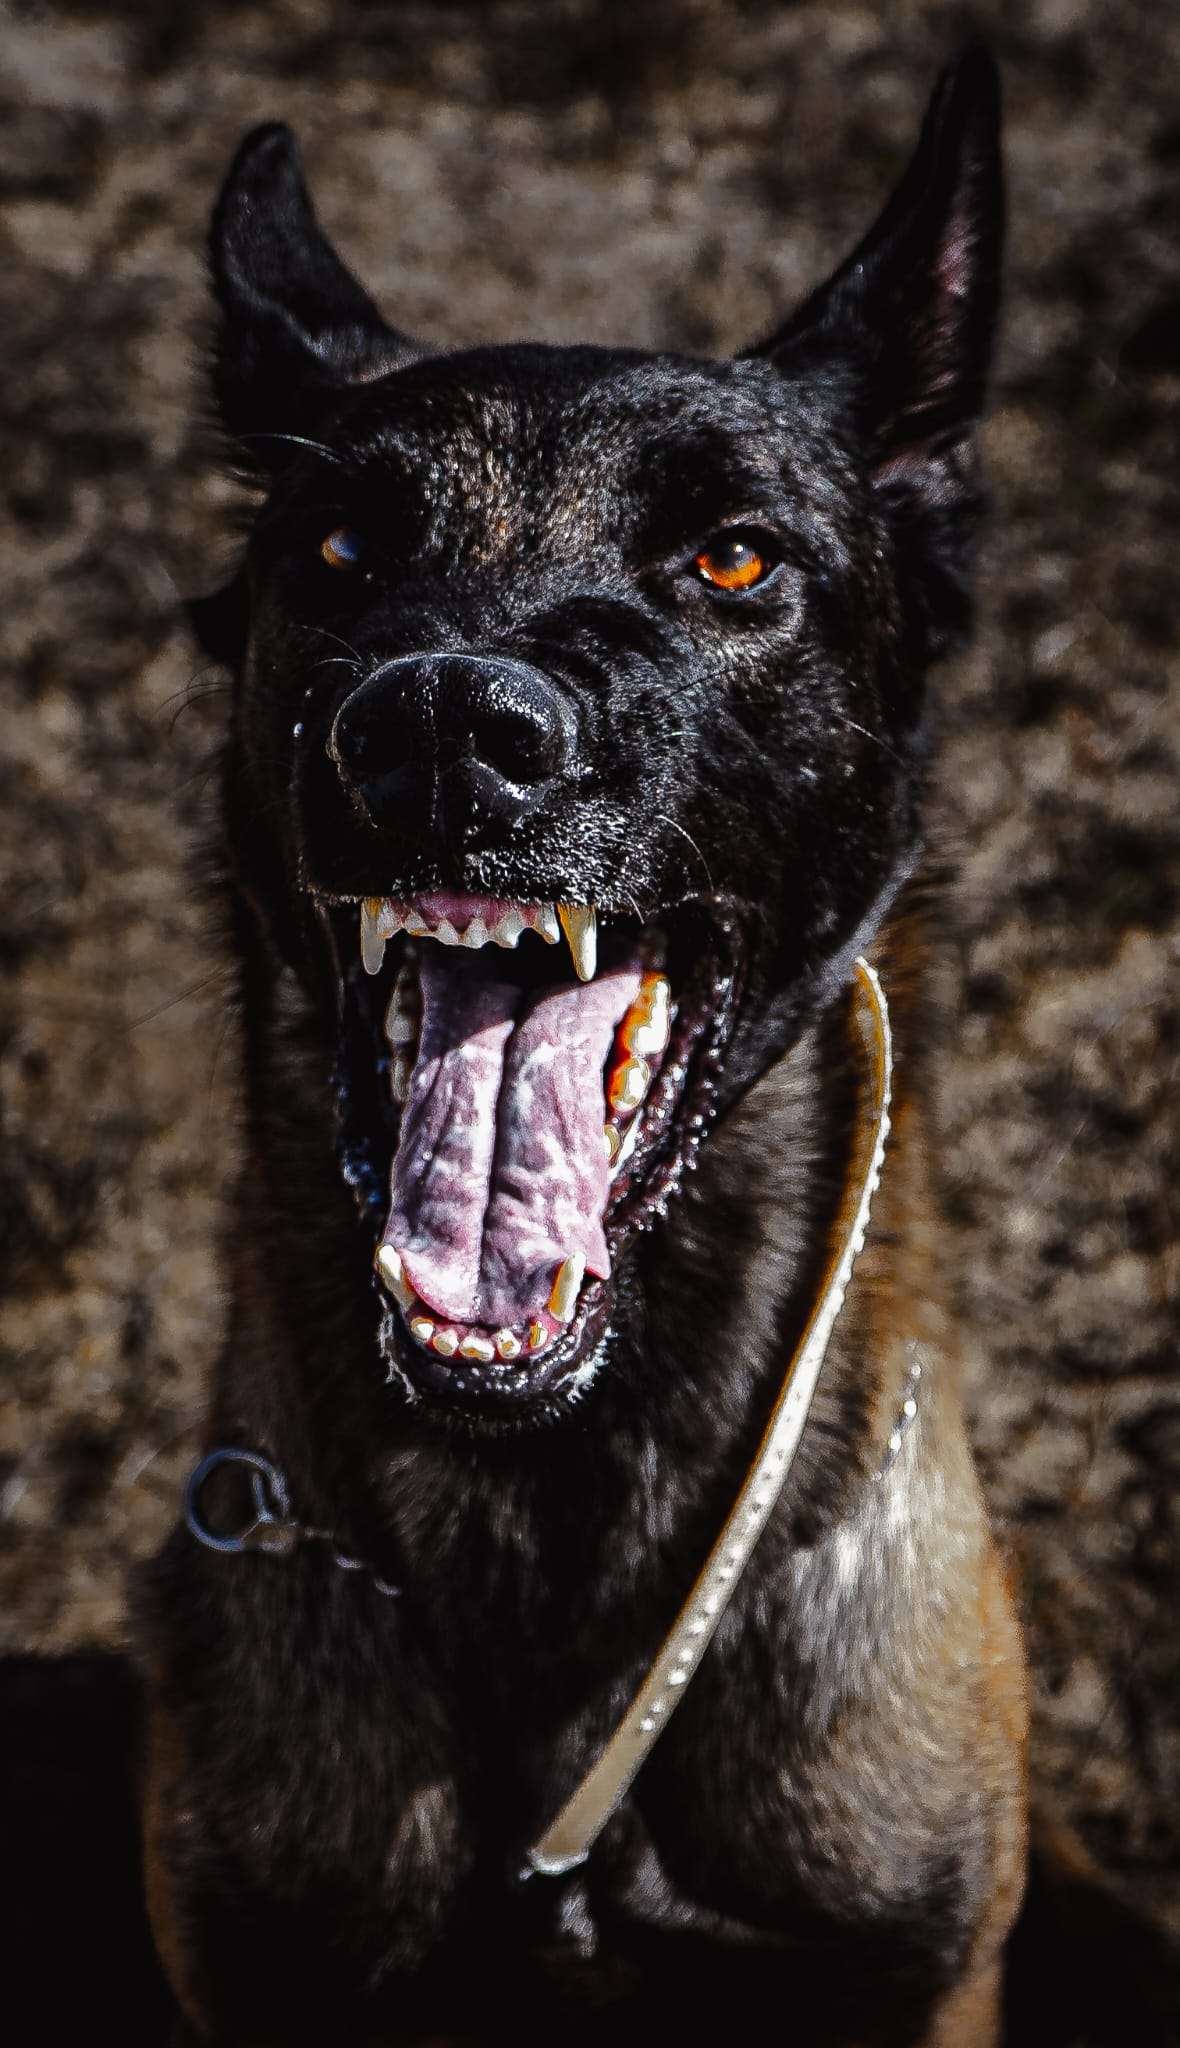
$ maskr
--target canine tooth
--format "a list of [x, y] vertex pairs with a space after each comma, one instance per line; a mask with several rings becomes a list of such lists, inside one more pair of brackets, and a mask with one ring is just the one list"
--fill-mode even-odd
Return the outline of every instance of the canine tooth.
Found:
[[561, 934], [558, 919], [552, 904], [547, 902], [536, 906], [533, 921], [534, 927], [548, 944], [559, 944]]
[[585, 1271], [585, 1259], [579, 1255], [572, 1255], [566, 1259], [558, 1270], [547, 1305], [550, 1313], [563, 1323], [568, 1323], [572, 1317]]
[[382, 1282], [404, 1310], [413, 1306], [417, 1299], [416, 1292], [405, 1276], [401, 1256], [392, 1245], [382, 1244], [375, 1255], [375, 1264]]
[[474, 949], [482, 948], [489, 940], [489, 934], [488, 929], [483, 919], [477, 916], [471, 920], [466, 930], [461, 937], [460, 942], [463, 946]]
[[650, 1070], [642, 1059], [630, 1057], [620, 1063], [611, 1074], [608, 1091], [608, 1099], [611, 1109], [626, 1112], [634, 1111], [642, 1103], [650, 1082]]
[[360, 918], [360, 949], [364, 971], [373, 977], [380, 972], [384, 957], [385, 943], [378, 930], [378, 918], [382, 905], [382, 898], [365, 898], [362, 902]]
[[507, 948], [515, 948], [522, 934], [527, 927], [525, 919], [517, 908], [510, 908], [501, 918], [491, 934], [497, 944]]
[[502, 1360], [511, 1360], [518, 1356], [522, 1348], [519, 1338], [509, 1329], [502, 1329], [497, 1333], [495, 1341], [495, 1348], [498, 1355]]
[[492, 1362], [496, 1350], [490, 1340], [470, 1334], [459, 1342], [459, 1352], [462, 1357], [486, 1363]]
[[564, 904], [558, 905], [558, 917], [568, 942], [578, 978], [585, 983], [592, 980], [595, 974], [597, 937], [596, 924], [596, 913], [592, 906]]
[[425, 1316], [415, 1316], [409, 1320], [409, 1328], [413, 1336], [422, 1344], [429, 1345], [435, 1333], [435, 1324]]
[[452, 1328], [447, 1327], [436, 1330], [432, 1340], [432, 1347], [436, 1353], [445, 1357], [452, 1357], [458, 1348], [459, 1342], [457, 1334]]
[[406, 1052], [397, 1052], [391, 1060], [390, 1073], [390, 1088], [394, 1100], [403, 1105], [408, 1099], [413, 1063]]

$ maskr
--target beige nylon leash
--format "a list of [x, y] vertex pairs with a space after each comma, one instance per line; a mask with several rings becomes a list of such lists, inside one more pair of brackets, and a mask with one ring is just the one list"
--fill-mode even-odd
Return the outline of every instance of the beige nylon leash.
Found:
[[758, 1452], [717, 1541], [639, 1691], [600, 1756], [538, 1842], [526, 1852], [525, 1874], [560, 1875], [582, 1863], [653, 1747], [697, 1669], [785, 1482], [806, 1422], [831, 1335], [841, 1311], [855, 1262], [864, 1244], [873, 1197], [878, 1187], [890, 1125], [892, 1046], [888, 1006], [877, 973], [862, 956], [854, 962], [859, 984], [858, 1023], [864, 1032], [871, 1071], [872, 1141], [843, 1238], [786, 1376]]

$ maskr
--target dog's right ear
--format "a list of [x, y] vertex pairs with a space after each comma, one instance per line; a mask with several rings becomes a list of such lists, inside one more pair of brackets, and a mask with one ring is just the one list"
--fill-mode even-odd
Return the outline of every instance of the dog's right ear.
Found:
[[212, 280], [221, 315], [214, 351], [213, 383], [221, 419], [245, 468], [272, 473], [283, 459], [284, 436], [313, 436], [326, 405], [346, 385], [374, 379], [410, 360], [418, 351], [386, 323], [369, 297], [339, 259], [319, 227], [303, 176], [297, 141], [287, 126], [273, 122], [250, 131], [238, 149], [214, 211], [209, 242]]

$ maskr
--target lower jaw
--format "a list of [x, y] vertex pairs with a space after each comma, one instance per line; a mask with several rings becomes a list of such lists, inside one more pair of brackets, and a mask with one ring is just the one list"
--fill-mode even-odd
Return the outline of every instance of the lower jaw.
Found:
[[519, 1422], [543, 1419], [576, 1402], [588, 1389], [604, 1361], [608, 1346], [615, 1295], [613, 1281], [595, 1280], [585, 1287], [570, 1325], [542, 1354], [515, 1361], [444, 1360], [410, 1342], [401, 1326], [397, 1309], [383, 1299], [379, 1343], [389, 1382], [415, 1401], [423, 1399], [457, 1417]]
[[[608, 1355], [619, 1265], [632, 1241], [663, 1216], [713, 1122], [719, 1071], [732, 1030], [740, 983], [741, 951], [734, 922], [710, 918], [709, 946], [680, 979], [677, 1026], [641, 1116], [633, 1149], [612, 1188], [604, 1219], [612, 1270], [610, 1278], [585, 1277], [567, 1325], [540, 1349], [505, 1360], [439, 1356], [409, 1335], [403, 1313], [374, 1275], [374, 1286], [381, 1309], [377, 1340], [388, 1384], [410, 1400], [444, 1412], [457, 1421], [515, 1427], [552, 1418], [577, 1402], [591, 1385]], [[360, 978], [352, 967], [352, 1046], [347, 1029], [341, 1055], [337, 1150], [342, 1169], [373, 1238], [374, 1254], [381, 1241], [396, 1131], [391, 1127], [388, 1106], [357, 1085], [366, 1069], [357, 1062]], [[365, 1130], [365, 1096], [373, 1113]]]

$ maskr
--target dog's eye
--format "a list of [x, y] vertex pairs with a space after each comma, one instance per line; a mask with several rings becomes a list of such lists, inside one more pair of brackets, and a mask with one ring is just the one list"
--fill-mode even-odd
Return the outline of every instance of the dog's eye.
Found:
[[693, 566], [701, 580], [715, 588], [728, 592], [749, 590], [766, 581], [777, 565], [767, 537], [752, 530], [734, 528], [718, 534], [694, 557]]
[[358, 565], [362, 552], [361, 542], [357, 534], [345, 526], [332, 531], [321, 543], [320, 552], [325, 563], [335, 569], [350, 569]]

